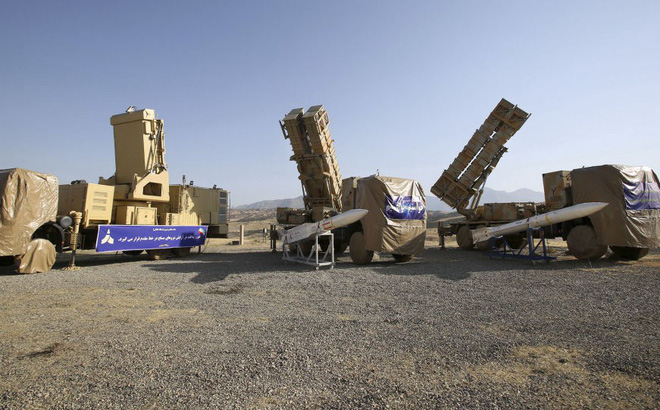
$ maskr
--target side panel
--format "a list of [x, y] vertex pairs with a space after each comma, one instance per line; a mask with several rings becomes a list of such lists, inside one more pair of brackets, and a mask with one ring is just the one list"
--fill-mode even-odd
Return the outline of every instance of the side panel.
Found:
[[660, 187], [657, 175], [650, 168], [644, 167], [617, 165], [603, 165], [592, 167], [576, 169], [570, 172], [573, 186], [573, 196], [575, 203], [594, 202], [606, 202], [610, 204], [601, 211], [589, 217], [593, 225], [601, 245], [640, 247], [645, 248], [660, 247]]
[[111, 222], [114, 191], [114, 187], [90, 183], [86, 184], [67, 184], [59, 186], [58, 215], [68, 215], [71, 211], [75, 211], [83, 213], [82, 227], [85, 228], [99, 224], [107, 224]]

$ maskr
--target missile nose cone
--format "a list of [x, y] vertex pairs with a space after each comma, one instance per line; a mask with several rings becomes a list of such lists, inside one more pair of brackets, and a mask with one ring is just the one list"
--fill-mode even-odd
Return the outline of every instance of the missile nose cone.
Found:
[[609, 205], [609, 203], [603, 202], [587, 202], [576, 205], [580, 211], [581, 216], [587, 216], [598, 212], [604, 208]]
[[601, 202], [594, 202], [594, 209], [596, 209], [595, 212], [597, 212], [601, 210], [607, 206], [609, 205], [609, 203]]

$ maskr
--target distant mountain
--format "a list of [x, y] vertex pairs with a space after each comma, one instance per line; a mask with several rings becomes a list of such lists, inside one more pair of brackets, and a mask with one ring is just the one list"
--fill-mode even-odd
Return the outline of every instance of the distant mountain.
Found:
[[[528, 189], [521, 189], [511, 192], [501, 191], [485, 188], [480, 204], [495, 202], [544, 202], [544, 193]], [[279, 207], [302, 208], [305, 206], [301, 195], [295, 198], [271, 200], [266, 200], [239, 206], [235, 209], [273, 209]], [[427, 192], [427, 209], [431, 211], [440, 211], [449, 212], [453, 210], [446, 204], [429, 192]]]
[[[510, 192], [496, 190], [486, 187], [480, 202], [480, 204], [487, 203], [498, 203], [515, 202], [544, 202], [544, 193], [525, 188]], [[427, 192], [427, 210], [442, 211], [448, 212], [453, 210], [450, 207], [430, 192]]]
[[236, 209], [274, 209], [280, 207], [300, 208], [304, 208], [304, 204], [302, 195], [295, 198], [282, 199], [270, 200], [265, 200], [249, 204], [237, 206]]
[[485, 188], [481, 203], [506, 202], [544, 202], [545, 199], [544, 194], [545, 193], [523, 188], [512, 192], [499, 191], [488, 188]]

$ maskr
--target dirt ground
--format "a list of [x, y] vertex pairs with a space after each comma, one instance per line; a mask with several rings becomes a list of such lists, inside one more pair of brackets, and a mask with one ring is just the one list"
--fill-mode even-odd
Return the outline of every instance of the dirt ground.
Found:
[[431, 229], [425, 254], [406, 264], [396, 264], [389, 255], [378, 255], [370, 266], [355, 266], [343, 255], [332, 270], [282, 262], [280, 253], [271, 253], [261, 231], [268, 223], [244, 221], [248, 235], [244, 246], [231, 245], [238, 227], [229, 239], [212, 240], [202, 253], [194, 253], [187, 258], [150, 261], [145, 256], [105, 255], [83, 252], [78, 259], [81, 270], [65, 271], [68, 255], [60, 256], [54, 270], [46, 274], [16, 275], [4, 267], [0, 272], [3, 294], [0, 306], [0, 408], [291, 408], [326, 408], [549, 407], [657, 408], [660, 397], [660, 316], [657, 296], [660, 284], [660, 252], [656, 250], [638, 262], [621, 261], [610, 257], [591, 263], [571, 259], [561, 241], [551, 242], [550, 253], [558, 259], [549, 263], [492, 259], [482, 252], [458, 250], [451, 239], [441, 251]]

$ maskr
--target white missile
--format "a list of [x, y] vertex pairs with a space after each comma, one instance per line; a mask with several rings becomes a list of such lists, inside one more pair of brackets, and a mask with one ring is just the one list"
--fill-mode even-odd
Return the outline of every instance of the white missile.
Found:
[[590, 202], [575, 205], [558, 210], [505, 224], [496, 226], [481, 228], [472, 231], [472, 237], [474, 243], [482, 242], [492, 237], [511, 234], [524, 231], [530, 228], [536, 228], [555, 224], [584, 217], [595, 213], [603, 209], [609, 203], [599, 202]]
[[313, 223], [306, 223], [296, 227], [286, 230], [279, 231], [280, 240], [286, 243], [290, 244], [298, 242], [316, 234], [320, 233], [351, 224], [360, 220], [368, 213], [368, 210], [362, 209], [354, 209], [336, 215], [332, 217]]

